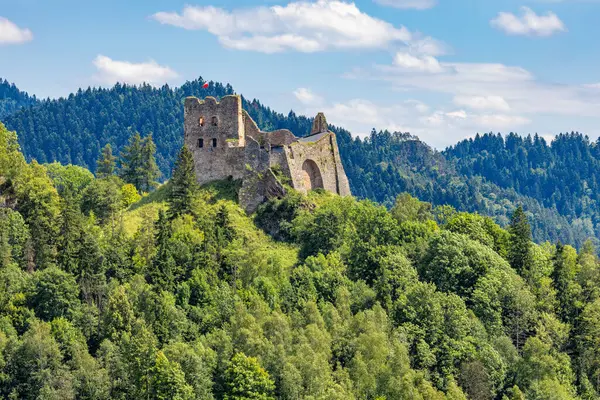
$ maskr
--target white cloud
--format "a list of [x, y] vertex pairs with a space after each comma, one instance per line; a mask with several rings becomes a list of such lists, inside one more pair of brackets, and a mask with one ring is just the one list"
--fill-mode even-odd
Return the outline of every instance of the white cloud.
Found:
[[[374, 126], [384, 128], [394, 126], [401, 126], [439, 148], [479, 132], [500, 131], [514, 131], [525, 128], [543, 132], [558, 131], [565, 129], [564, 121], [568, 121], [567, 129], [583, 131], [591, 137], [598, 134], [597, 119], [600, 114], [600, 84], [565, 84], [543, 81], [526, 69], [516, 66], [488, 63], [459, 63], [439, 61], [441, 72], [433, 73], [415, 68], [408, 73], [406, 69], [398, 66], [394, 56], [389, 65], [376, 65], [371, 68], [355, 70], [344, 75], [350, 79], [382, 80], [403, 96], [430, 98], [432, 111], [423, 113], [415, 120], [416, 113], [400, 113], [396, 116], [388, 114], [389, 118], [380, 118]], [[338, 125], [347, 127], [343, 120]]]
[[510, 110], [510, 107], [504, 98], [500, 96], [456, 96], [453, 101], [457, 106], [462, 106], [477, 110], [485, 110], [508, 111]]
[[566, 31], [566, 27], [556, 14], [548, 12], [544, 15], [537, 15], [534, 11], [527, 7], [522, 7], [522, 15], [518, 16], [514, 14], [506, 12], [500, 12], [496, 18], [491, 21], [491, 25], [501, 30], [510, 35], [549, 36], [557, 32], [561, 32]]
[[283, 6], [262, 7], [228, 10], [210, 6], [204, 7], [186, 6], [181, 13], [173, 12], [158, 12], [151, 17], [162, 24], [172, 25], [189, 30], [203, 30], [217, 36], [222, 45], [229, 48], [267, 53], [273, 53], [286, 51], [315, 52], [333, 49], [362, 49], [385, 48], [392, 44], [416, 47], [421, 54], [439, 55], [443, 50], [441, 44], [433, 39], [413, 34], [403, 26], [397, 27], [385, 21], [370, 16], [360, 11], [354, 3], [338, 0], [319, 0], [312, 2], [302, 0], [289, 3]]
[[382, 5], [389, 6], [402, 9], [413, 9], [422, 10], [431, 8], [436, 5], [436, 0], [375, 0], [375, 2]]
[[29, 29], [23, 28], [19, 28], [16, 24], [9, 20], [3, 17], [0, 17], [0, 45], [5, 44], [19, 44], [27, 42], [33, 40], [33, 33]]
[[302, 103], [308, 105], [312, 104], [315, 105], [322, 103], [322, 98], [307, 88], [299, 88], [293, 92], [293, 93], [298, 100]]
[[384, 103], [378, 103], [365, 99], [354, 99], [344, 102], [339, 102], [319, 107], [308, 107], [303, 111], [311, 115], [318, 111], [323, 111], [329, 122], [337, 126], [342, 126], [354, 134], [363, 137], [368, 135], [372, 129], [405, 132], [409, 132], [417, 136], [425, 142], [438, 148], [443, 148], [478, 132], [487, 132], [497, 130], [512, 130], [528, 125], [531, 121], [527, 118], [522, 116], [498, 113], [472, 113], [462, 109], [457, 110], [440, 108], [431, 111], [431, 107], [417, 100], [408, 100], [394, 104]]
[[117, 82], [132, 84], [140, 84], [145, 83], [155, 85], [163, 84], [170, 80], [178, 77], [177, 73], [167, 66], [161, 66], [154, 61], [150, 61], [143, 63], [133, 63], [125, 61], [117, 61], [103, 55], [98, 55], [93, 62], [98, 71], [96, 78], [104, 83], [113, 84]]
[[[542, 113], [550, 115], [564, 115], [597, 117], [600, 113], [600, 90], [588, 85], [571, 85], [542, 82], [528, 71], [520, 67], [501, 64], [440, 62], [441, 72], [433, 74], [426, 71], [414, 71], [408, 75], [404, 69], [397, 66], [395, 61], [389, 66], [375, 66], [373, 70], [355, 71], [354, 76], [367, 76], [371, 79], [388, 81], [398, 90], [438, 93], [450, 95], [454, 98], [454, 104], [463, 107], [467, 107], [477, 110], [485, 110], [516, 113], [520, 115]], [[351, 73], [346, 77], [354, 77]]]
[[395, 55], [393, 63], [397, 67], [408, 71], [412, 71], [432, 73], [438, 73], [444, 71], [438, 60], [434, 57], [429, 55], [417, 56], [408, 53], [400, 52]]

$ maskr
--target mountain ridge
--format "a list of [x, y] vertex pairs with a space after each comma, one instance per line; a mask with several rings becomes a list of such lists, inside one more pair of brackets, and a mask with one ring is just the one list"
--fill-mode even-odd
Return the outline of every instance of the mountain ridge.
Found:
[[[337, 137], [343, 164], [350, 181], [352, 192], [357, 198], [369, 198], [391, 208], [398, 193], [407, 192], [435, 205], [448, 204], [462, 211], [476, 212], [493, 217], [504, 227], [517, 204], [522, 204], [533, 219], [533, 235], [538, 242], [559, 240], [580, 247], [588, 237], [600, 238], [600, 232], [595, 221], [579, 221], [577, 216], [560, 212], [542, 199], [522, 194], [519, 189], [467, 171], [451, 150], [437, 151], [410, 134], [375, 130], [365, 139], [356, 138], [343, 128], [331, 126]], [[10, 130], [17, 131], [22, 149], [28, 160], [34, 159], [43, 163], [58, 161], [64, 164], [77, 164], [93, 170], [101, 149], [106, 143], [110, 143], [117, 154], [122, 149], [131, 134], [136, 130], [144, 136], [152, 133], [157, 146], [157, 163], [163, 174], [163, 179], [168, 177], [183, 138], [183, 99], [188, 96], [222, 96], [235, 93], [232, 85], [210, 82], [208, 90], [202, 87], [205, 81], [201, 78], [171, 89], [167, 84], [159, 88], [148, 85], [133, 86], [117, 84], [111, 88], [93, 88], [81, 89], [65, 98], [30, 101], [8, 115], [0, 118]], [[244, 107], [262, 130], [288, 129], [300, 136], [310, 133], [312, 119], [291, 111], [286, 115], [276, 112], [255, 99], [250, 101], [242, 96]]]

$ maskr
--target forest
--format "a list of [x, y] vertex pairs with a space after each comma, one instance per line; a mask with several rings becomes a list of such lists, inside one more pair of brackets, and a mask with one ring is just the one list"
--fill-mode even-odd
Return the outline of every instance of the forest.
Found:
[[190, 151], [180, 147], [169, 181], [160, 183], [159, 154], [152, 135], [130, 134], [118, 156], [108, 144], [98, 152], [94, 173], [77, 165], [28, 161], [22, 153], [17, 134], [0, 124], [0, 398], [6, 399], [357, 399], [496, 399], [501, 400], [600, 399], [600, 262], [593, 241], [586, 241], [579, 250], [560, 242], [533, 243], [531, 228], [535, 223], [521, 207], [514, 208], [505, 230], [490, 217], [459, 211], [448, 205], [436, 206], [401, 192], [389, 208], [368, 199], [344, 198], [319, 190], [303, 195], [290, 188], [284, 198], [270, 200], [249, 217], [236, 205], [236, 182], [225, 181], [198, 188]]
[[[353, 137], [347, 130], [333, 126], [353, 195], [360, 199], [370, 199], [391, 208], [398, 194], [404, 192], [436, 205], [450, 205], [461, 211], [477, 212], [491, 217], [505, 228], [517, 206], [522, 205], [531, 222], [534, 240], [539, 243], [561, 241], [581, 249], [587, 239], [592, 238], [600, 246], [600, 219], [596, 187], [598, 180], [598, 145], [579, 133], [559, 135], [550, 145], [538, 137], [523, 137], [513, 134], [504, 137], [488, 134], [470, 139], [442, 152], [436, 151], [410, 134], [375, 130], [366, 138]], [[157, 88], [148, 85], [134, 86], [118, 84], [109, 89], [95, 88], [80, 90], [66, 98], [39, 100], [17, 89], [14, 85], [0, 78], [0, 118], [8, 128], [19, 133], [19, 142], [27, 160], [49, 163], [75, 164], [96, 172], [96, 162], [104, 146], [109, 143], [117, 156], [122, 151], [131, 135], [138, 132], [144, 137], [152, 134], [157, 150], [156, 162], [160, 170], [162, 183], [169, 178], [183, 137], [183, 101], [186, 96], [214, 96], [218, 98], [235, 92], [231, 85], [211, 81], [207, 89], [203, 88], [204, 79], [200, 78], [176, 88], [165, 86]], [[243, 106], [263, 130], [286, 128], [300, 136], [310, 133], [312, 119], [289, 112], [286, 116], [276, 112], [257, 101], [243, 98]]]

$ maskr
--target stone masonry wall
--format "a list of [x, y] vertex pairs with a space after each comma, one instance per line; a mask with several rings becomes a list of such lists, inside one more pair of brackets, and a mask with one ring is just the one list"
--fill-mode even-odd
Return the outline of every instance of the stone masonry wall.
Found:
[[310, 160], [315, 162], [319, 171], [324, 189], [342, 195], [349, 195], [350, 191], [348, 182], [337, 152], [337, 145], [334, 133], [329, 133], [324, 135], [318, 140], [314, 142], [296, 142], [286, 148], [286, 154], [292, 181], [292, 186], [297, 190], [306, 194], [307, 190], [305, 185], [306, 173], [303, 169], [305, 161]]
[[[230, 176], [235, 179], [241, 179], [244, 175], [244, 148], [245, 142], [244, 127], [240, 96], [224, 96], [219, 103], [212, 97], [208, 97], [203, 101], [192, 97], [186, 98], [184, 114], [184, 143], [189, 148], [193, 155], [198, 183], [203, 184], [212, 181], [226, 178]], [[202, 139], [202, 147], [199, 146]]]

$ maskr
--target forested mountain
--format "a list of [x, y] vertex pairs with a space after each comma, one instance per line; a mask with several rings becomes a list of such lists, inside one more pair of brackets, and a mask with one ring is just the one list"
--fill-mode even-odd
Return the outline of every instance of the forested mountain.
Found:
[[15, 85], [10, 83], [4, 79], [0, 78], [0, 119], [22, 108], [36, 103], [37, 100], [35, 96], [31, 97], [26, 93], [19, 90]]
[[572, 221], [550, 206], [545, 206], [535, 198], [523, 195], [511, 188], [503, 188], [477, 175], [472, 176], [460, 174], [457, 170], [454, 160], [447, 160], [444, 154], [435, 151], [417, 138], [405, 133], [392, 133], [385, 131], [373, 131], [370, 136], [362, 140], [348, 140], [346, 135], [338, 135], [344, 168], [349, 178], [353, 194], [361, 198], [371, 199], [391, 207], [397, 194], [403, 192], [407, 192], [423, 200], [438, 205], [450, 205], [461, 211], [477, 212], [492, 217], [503, 226], [507, 225], [511, 214], [518, 205], [522, 205], [532, 218], [532, 229], [535, 240], [539, 242], [559, 240], [580, 247], [588, 238], [595, 237], [594, 230], [576, 220]]
[[542, 138], [536, 135], [524, 137], [511, 133], [505, 139], [501, 135], [487, 134], [463, 141], [445, 151], [447, 158], [455, 163], [459, 172], [469, 177], [479, 176], [503, 188], [511, 188], [524, 195], [537, 199], [545, 207], [554, 208], [562, 215], [574, 220], [579, 227], [590, 235], [600, 236], [600, 142], [591, 142], [588, 137], [572, 131], [570, 134], [560, 134], [549, 144]]
[[[557, 151], [553, 158], [565, 158], [561, 161], [546, 161], [550, 164], [566, 166], [547, 169], [547, 180], [556, 188], [568, 178], [569, 182], [559, 189], [559, 194], [550, 196], [522, 179], [523, 168], [516, 158], [508, 156], [502, 167], [509, 170], [509, 180], [498, 180], [499, 171], [483, 170], [470, 161], [471, 154], [481, 157], [474, 146], [470, 151], [462, 150], [468, 141], [443, 153], [437, 153], [416, 138], [404, 133], [374, 132], [365, 139], [354, 138], [344, 129], [332, 127], [337, 136], [343, 163], [354, 195], [364, 199], [369, 198], [391, 208], [398, 193], [405, 191], [436, 205], [449, 204], [457, 209], [490, 215], [504, 227], [508, 222], [509, 217], [518, 204], [522, 204], [532, 219], [533, 236], [537, 242], [560, 240], [580, 247], [588, 237], [600, 238], [594, 203], [597, 193], [575, 199], [583, 190], [575, 190], [567, 185], [578, 185], [573, 175], [564, 176], [573, 155], [570, 146], [576, 151], [592, 152], [592, 144], [582, 147], [575, 142], [584, 140], [574, 135], [561, 136], [565, 150]], [[110, 89], [95, 89], [80, 90], [67, 98], [42, 101], [2, 118], [8, 128], [19, 132], [19, 140], [27, 159], [45, 163], [56, 161], [84, 166], [94, 171], [102, 148], [109, 142], [116, 156], [122, 151], [132, 133], [139, 132], [143, 138], [152, 133], [157, 149], [156, 162], [162, 174], [160, 181], [170, 177], [176, 155], [183, 138], [183, 101], [186, 96], [223, 96], [235, 92], [230, 85], [211, 83], [208, 89], [201, 88], [204, 82], [201, 78], [176, 88], [162, 87], [117, 85]], [[243, 99], [243, 106], [263, 130], [286, 128], [298, 135], [305, 135], [310, 131], [312, 119], [291, 112], [285, 115], [273, 111], [256, 100], [250, 101]], [[590, 191], [592, 183], [591, 176], [598, 173], [597, 164], [589, 163], [586, 175], [580, 175]], [[542, 149], [527, 151], [539, 158], [545, 154]], [[579, 157], [581, 170], [590, 158]], [[541, 167], [531, 168], [530, 175], [540, 174]], [[504, 148], [497, 145], [486, 153], [493, 154], [495, 148]], [[546, 180], [536, 187], [547, 188]], [[505, 154], [497, 154], [495, 159], [502, 160]], [[487, 159], [479, 162], [486, 165]]]
[[[180, 149], [172, 180], [141, 199], [135, 185], [146, 187], [150, 178], [122, 172], [123, 180], [115, 175], [115, 158], [107, 146], [99, 158], [99, 178], [84, 168], [72, 165], [27, 163], [19, 148], [17, 137], [0, 123], [0, 399], [122, 399], [231, 400], [235, 399], [412, 400], [564, 400], [600, 398], [600, 261], [590, 241], [578, 252], [569, 245], [531, 242], [530, 221], [520, 207], [513, 212], [507, 231], [479, 214], [459, 213], [446, 206], [434, 207], [407, 194], [399, 195], [390, 210], [371, 201], [316, 191], [305, 196], [292, 190], [283, 198], [263, 204], [253, 218], [238, 207], [227, 181], [208, 188], [197, 188], [190, 151]], [[152, 138], [133, 135], [127, 139], [126, 166], [137, 152], [148, 153], [140, 168], [152, 168], [154, 157]]]

